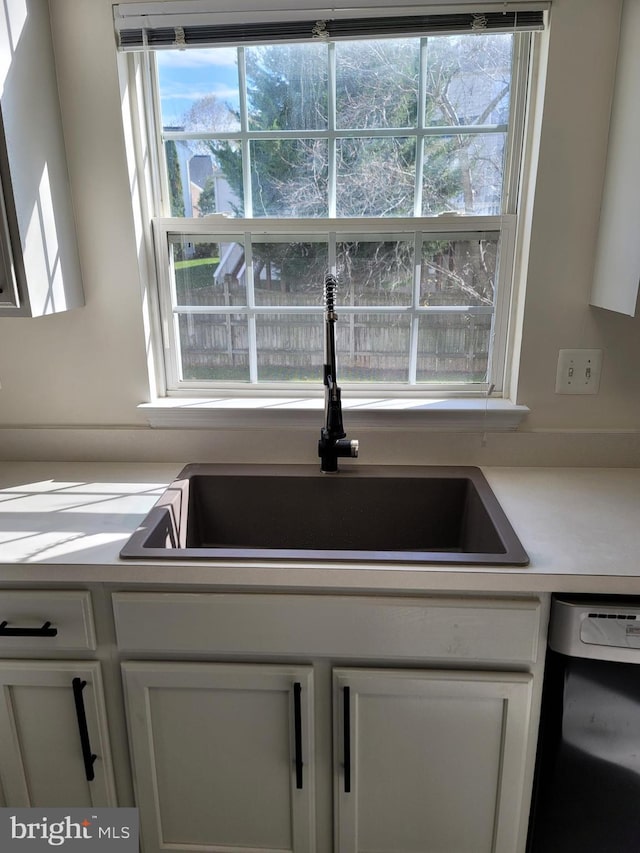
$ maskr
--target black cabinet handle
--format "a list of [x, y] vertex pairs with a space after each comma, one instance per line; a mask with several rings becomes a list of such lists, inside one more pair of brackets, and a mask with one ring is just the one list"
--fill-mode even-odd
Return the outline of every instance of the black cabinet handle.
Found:
[[95, 776], [93, 765], [98, 755], [92, 753], [83, 698], [83, 690], [87, 683], [78, 677], [74, 677], [72, 682], [76, 713], [86, 778], [89, 782], [94, 780]]
[[350, 688], [346, 685], [343, 689], [343, 748], [344, 770], [344, 793], [351, 793], [351, 756], [350, 715]]
[[302, 723], [301, 700], [301, 684], [297, 682], [293, 684], [294, 694], [294, 725], [296, 788], [303, 789], [303, 771], [302, 748]]
[[58, 632], [57, 628], [51, 627], [51, 622], [47, 621], [39, 628], [15, 628], [8, 627], [8, 622], [5, 620], [0, 623], [0, 637], [56, 637]]

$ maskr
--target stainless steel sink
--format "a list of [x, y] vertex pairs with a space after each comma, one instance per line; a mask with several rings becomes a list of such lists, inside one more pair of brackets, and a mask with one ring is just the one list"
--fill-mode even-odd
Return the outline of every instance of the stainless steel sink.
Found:
[[529, 559], [480, 469], [469, 467], [445, 467], [405, 468], [358, 466], [330, 476], [305, 466], [269, 466], [189, 464], [171, 484], [121, 551], [121, 558], [175, 560], [234, 558], [248, 560], [325, 560], [411, 563], [527, 565]]

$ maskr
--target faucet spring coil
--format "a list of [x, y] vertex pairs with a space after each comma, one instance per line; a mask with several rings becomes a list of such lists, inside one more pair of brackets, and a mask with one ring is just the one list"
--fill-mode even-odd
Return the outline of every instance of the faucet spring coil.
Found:
[[324, 300], [326, 309], [328, 313], [333, 313], [335, 309], [335, 296], [338, 284], [336, 278], [331, 274], [326, 274], [324, 282]]

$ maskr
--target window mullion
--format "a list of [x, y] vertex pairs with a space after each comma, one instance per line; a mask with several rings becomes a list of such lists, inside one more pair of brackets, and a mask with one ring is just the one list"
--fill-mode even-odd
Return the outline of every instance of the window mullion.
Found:
[[409, 385], [415, 385], [417, 381], [417, 368], [420, 321], [419, 315], [417, 310], [420, 305], [420, 290], [422, 259], [422, 244], [423, 236], [421, 232], [416, 232], [414, 238], [414, 275], [413, 284], [412, 315], [410, 335], [410, 347], [408, 369], [408, 381]]
[[244, 47], [238, 47], [238, 55], [239, 93], [240, 109], [242, 161], [243, 185], [243, 195], [244, 217], [253, 217], [253, 206], [251, 172], [251, 154], [249, 137], [248, 133], [249, 127], [247, 86], [245, 56], [245, 51]]
[[250, 312], [248, 319], [248, 335], [249, 357], [249, 382], [253, 384], [258, 384], [257, 353], [257, 342], [256, 315]]
[[426, 106], [427, 78], [427, 38], [422, 38], [420, 46], [418, 101], [418, 134], [416, 142], [416, 170], [414, 196], [414, 217], [420, 217], [422, 213], [422, 201], [424, 166], [425, 139], [424, 134]]
[[336, 130], [336, 106], [337, 92], [336, 59], [335, 44], [331, 42], [328, 46], [328, 172], [328, 214], [330, 218], [336, 217], [337, 203], [337, 153]]
[[337, 264], [337, 233], [334, 231], [328, 234], [328, 256], [329, 272], [336, 276], [338, 275]]
[[245, 270], [246, 292], [248, 311], [247, 324], [248, 322], [248, 343], [249, 365], [249, 374], [250, 382], [254, 384], [258, 382], [257, 353], [257, 338], [255, 304], [255, 297], [253, 267], [252, 248], [252, 236], [251, 232], [245, 232], [244, 237]]

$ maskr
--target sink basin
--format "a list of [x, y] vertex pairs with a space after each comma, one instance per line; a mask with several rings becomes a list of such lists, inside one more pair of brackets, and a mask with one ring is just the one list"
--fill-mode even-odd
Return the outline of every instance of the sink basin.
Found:
[[206, 559], [384, 561], [408, 563], [527, 565], [529, 559], [480, 469], [469, 467], [402, 468], [359, 466], [329, 476], [307, 466], [271, 466], [189, 464], [170, 485], [123, 548], [120, 557], [171, 560]]

